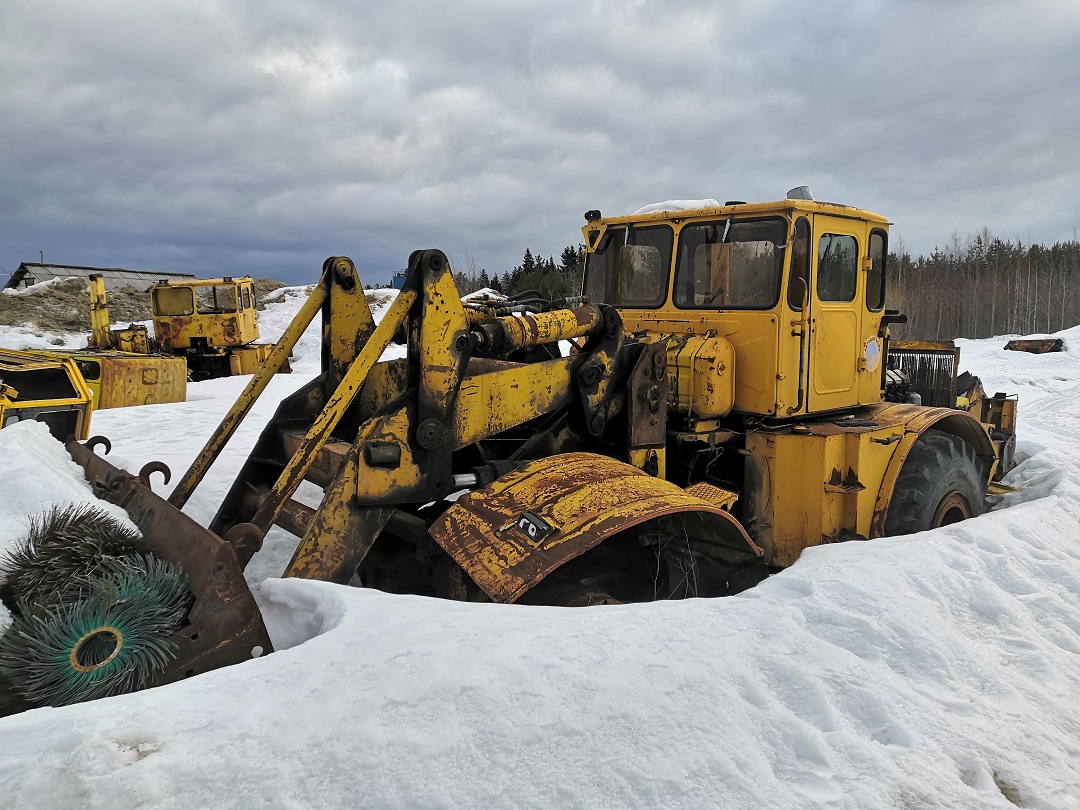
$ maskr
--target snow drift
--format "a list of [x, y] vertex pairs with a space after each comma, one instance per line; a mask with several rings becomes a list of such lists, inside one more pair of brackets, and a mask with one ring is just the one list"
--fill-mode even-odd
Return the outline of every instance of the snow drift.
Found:
[[[732, 598], [580, 609], [462, 604], [276, 578], [296, 540], [276, 530], [248, 568], [279, 652], [168, 687], [61, 709], [42, 709], [0, 720], [0, 794], [14, 807], [594, 807], [603, 806], [842, 808], [1073, 807], [1080, 790], [1080, 459], [1080, 361], [1068, 353], [1035, 356], [1004, 352], [997, 340], [962, 342], [964, 367], [982, 376], [987, 389], [1020, 393], [1019, 465], [1007, 481], [1023, 488], [977, 519], [915, 536], [815, 548], [757, 588]], [[156, 458], [184, 470], [245, 380], [228, 379], [192, 384], [189, 402], [106, 411], [94, 415], [94, 430], [114, 440], [113, 461], [133, 470]], [[41, 426], [29, 424], [0, 431], [9, 477], [0, 495], [0, 546], [18, 536], [25, 514], [59, 502], [93, 499], [77, 468]], [[279, 376], [186, 508], [206, 524], [277, 401], [308, 379], [318, 366], [318, 336], [313, 328], [298, 347], [293, 376]], [[260, 321], [272, 339], [299, 305], [300, 292], [282, 291]]]

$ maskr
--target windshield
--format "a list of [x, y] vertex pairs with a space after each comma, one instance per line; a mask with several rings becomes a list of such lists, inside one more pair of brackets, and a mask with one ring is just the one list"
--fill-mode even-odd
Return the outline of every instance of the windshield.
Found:
[[787, 224], [781, 218], [752, 221], [721, 220], [685, 226], [681, 231], [675, 281], [675, 305], [681, 308], [735, 309], [770, 309], [778, 302]]
[[194, 311], [192, 289], [183, 287], [175, 288], [164, 286], [153, 289], [152, 297], [154, 314], [168, 316], [191, 316]]
[[653, 307], [661, 305], [666, 297], [673, 242], [673, 230], [667, 226], [651, 226], [628, 229], [620, 227], [607, 229], [596, 250], [587, 255], [584, 288], [592, 304], [603, 303], [626, 307]]
[[216, 285], [198, 288], [196, 296], [198, 314], [217, 314], [232, 313], [237, 311], [237, 300], [236, 289], [234, 285]]

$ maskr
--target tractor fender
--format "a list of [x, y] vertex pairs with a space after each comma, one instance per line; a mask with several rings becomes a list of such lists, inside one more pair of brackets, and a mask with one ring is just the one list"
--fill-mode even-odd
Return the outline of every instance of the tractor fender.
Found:
[[904, 426], [904, 435], [897, 444], [888, 464], [876, 497], [870, 532], [870, 538], [883, 536], [889, 505], [892, 500], [895, 486], [905, 462], [919, 437], [929, 429], [940, 431], [957, 437], [974, 448], [977, 456], [982, 462], [982, 475], [986, 482], [990, 480], [996, 455], [987, 427], [969, 412], [943, 407], [927, 407], [905, 404], [886, 404], [870, 407], [874, 420]]
[[459, 499], [430, 528], [428, 532], [494, 602], [513, 603], [553, 571], [612, 536], [652, 519], [680, 513], [699, 513], [707, 522], [717, 555], [734, 565], [759, 564], [763, 554], [736, 519], [721, 508], [663, 479], [656, 478], [627, 463], [598, 454], [577, 452], [557, 455], [534, 461]]

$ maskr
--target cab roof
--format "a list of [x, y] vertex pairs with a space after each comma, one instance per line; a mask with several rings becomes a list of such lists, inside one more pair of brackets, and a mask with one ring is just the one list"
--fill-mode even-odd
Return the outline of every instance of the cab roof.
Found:
[[678, 222], [689, 219], [726, 217], [732, 215], [805, 214], [824, 214], [889, 225], [886, 217], [866, 210], [838, 203], [798, 199], [785, 199], [771, 202], [735, 203], [692, 209], [661, 211], [643, 214], [632, 214], [613, 217], [602, 217], [587, 222], [586, 229], [600, 224], [605, 226], [626, 224]]
[[201, 279], [164, 279], [154, 282], [153, 287], [163, 287], [186, 288], [213, 286], [223, 286], [246, 282], [254, 282], [251, 276], [241, 276], [239, 277], [228, 277]]

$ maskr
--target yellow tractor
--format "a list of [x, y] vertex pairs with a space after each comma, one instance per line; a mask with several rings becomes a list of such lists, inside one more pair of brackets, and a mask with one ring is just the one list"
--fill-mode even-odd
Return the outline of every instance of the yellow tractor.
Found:
[[[269, 356], [271, 345], [257, 343], [259, 333], [253, 280], [249, 277], [225, 277], [212, 279], [188, 280], [162, 280], [151, 285], [152, 317], [156, 340], [162, 351], [186, 358], [193, 381], [233, 375], [253, 374]], [[285, 363], [279, 371], [288, 372], [290, 367]]]
[[[845, 205], [791, 199], [611, 218], [586, 213], [584, 297], [557, 301], [462, 302], [446, 257], [436, 249], [413, 252], [403, 287], [377, 325], [349, 259], [329, 258], [310, 298], [165, 502], [138, 477], [118, 471], [84, 444], [67, 443], [98, 495], [127, 508], [159, 555], [188, 572], [195, 603], [175, 638], [175, 659], [149, 682], [160, 684], [270, 650], [269, 638], [241, 573], [271, 527], [280, 526], [299, 540], [285, 575], [456, 599], [576, 605], [733, 594], [755, 584], [814, 545], [921, 531], [982, 513], [986, 495], [1010, 465], [1016, 402], [1005, 394], [931, 406], [914, 404], [922, 356], [916, 346], [901, 365], [889, 346], [888, 325], [903, 317], [884, 308], [888, 222], [878, 215]], [[280, 403], [207, 530], [179, 511], [311, 321], [323, 317], [323, 372]], [[293, 497], [304, 480], [323, 488], [321, 502], [312, 508]], [[380, 360], [397, 333], [405, 336], [409, 351], [400, 359]], [[190, 313], [196, 304], [185, 286], [183, 308]]]

